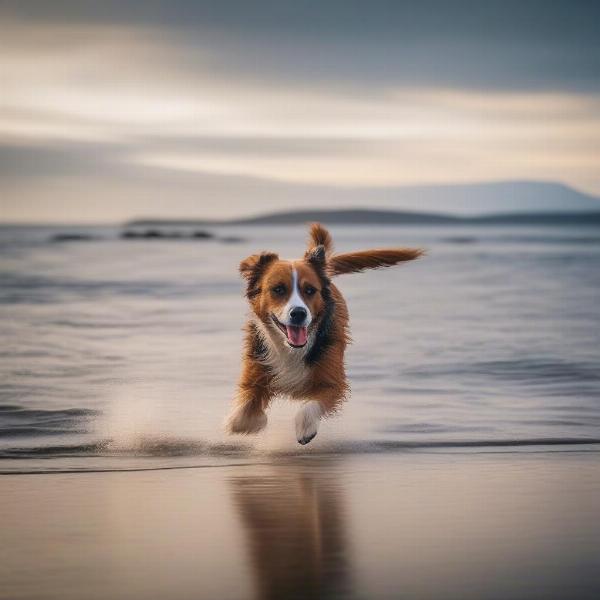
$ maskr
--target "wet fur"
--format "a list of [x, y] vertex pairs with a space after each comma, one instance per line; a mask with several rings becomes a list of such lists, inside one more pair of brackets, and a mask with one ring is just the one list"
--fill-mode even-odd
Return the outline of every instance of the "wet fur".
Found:
[[[296, 419], [297, 440], [302, 444], [308, 443], [316, 434], [319, 418], [335, 413], [347, 397], [349, 390], [344, 367], [344, 352], [349, 341], [348, 312], [344, 297], [330, 279], [337, 275], [390, 266], [419, 257], [423, 252], [417, 249], [401, 248], [369, 250], [344, 254], [334, 254], [331, 235], [321, 224], [313, 224], [310, 229], [308, 248], [303, 258], [294, 262], [280, 260], [277, 254], [268, 251], [250, 256], [240, 263], [240, 272], [246, 281], [246, 293], [252, 312], [245, 328], [245, 346], [241, 376], [233, 410], [225, 426], [230, 433], [255, 433], [266, 425], [266, 410], [274, 396], [281, 395], [305, 402]], [[303, 348], [290, 348], [272, 320], [273, 310], [285, 300], [272, 297], [269, 287], [271, 282], [288, 280], [292, 269], [297, 271], [299, 278], [313, 285], [319, 291], [314, 297], [304, 298], [314, 318], [308, 329], [308, 342]]]

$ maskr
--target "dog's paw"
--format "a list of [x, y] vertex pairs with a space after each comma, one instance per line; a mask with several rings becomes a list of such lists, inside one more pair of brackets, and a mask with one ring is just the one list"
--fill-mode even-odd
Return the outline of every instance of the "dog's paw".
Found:
[[317, 434], [320, 421], [322, 414], [322, 408], [318, 401], [310, 401], [305, 404], [297, 414], [295, 420], [295, 425], [297, 441], [302, 445], [308, 444]]
[[263, 411], [249, 410], [248, 407], [238, 406], [230, 414], [225, 423], [225, 429], [228, 434], [254, 434], [260, 432], [267, 425], [267, 414]]

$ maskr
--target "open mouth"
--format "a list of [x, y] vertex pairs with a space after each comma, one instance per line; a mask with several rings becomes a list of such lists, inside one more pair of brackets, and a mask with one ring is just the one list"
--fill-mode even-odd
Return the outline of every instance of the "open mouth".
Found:
[[289, 345], [295, 348], [300, 348], [305, 346], [307, 342], [307, 327], [303, 326], [285, 325], [278, 320], [273, 314], [272, 319], [277, 326], [285, 335]]

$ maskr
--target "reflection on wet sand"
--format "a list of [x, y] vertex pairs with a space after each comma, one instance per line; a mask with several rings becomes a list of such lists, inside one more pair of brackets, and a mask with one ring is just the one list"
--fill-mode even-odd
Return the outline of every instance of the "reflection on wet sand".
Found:
[[245, 532], [255, 583], [255, 598], [262, 600], [274, 598], [330, 598], [346, 595], [348, 571], [347, 558], [348, 552], [342, 489], [337, 483], [335, 476], [305, 472], [274, 470], [272, 475], [253, 477], [232, 477], [229, 481], [233, 498]]
[[435, 600], [597, 600], [600, 596], [600, 474], [597, 451], [544, 452], [426, 453], [420, 452], [331, 457], [273, 458], [268, 462], [154, 471], [65, 473], [0, 477], [0, 600], [101, 600], [126, 598], [130, 600], [248, 600], [332, 598], [386, 600], [402, 597]]

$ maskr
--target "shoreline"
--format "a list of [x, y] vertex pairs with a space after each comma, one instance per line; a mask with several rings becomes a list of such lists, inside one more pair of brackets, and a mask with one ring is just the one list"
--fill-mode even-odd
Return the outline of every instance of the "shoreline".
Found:
[[317, 456], [214, 468], [111, 473], [40, 474], [36, 477], [2, 476], [5, 491], [0, 498], [0, 522], [3, 533], [1, 598], [14, 599], [45, 598], [229, 598], [386, 598], [399, 595], [432, 598], [593, 598], [600, 592], [600, 557], [592, 551], [600, 545], [600, 475], [595, 452], [407, 453], [334, 456]]

